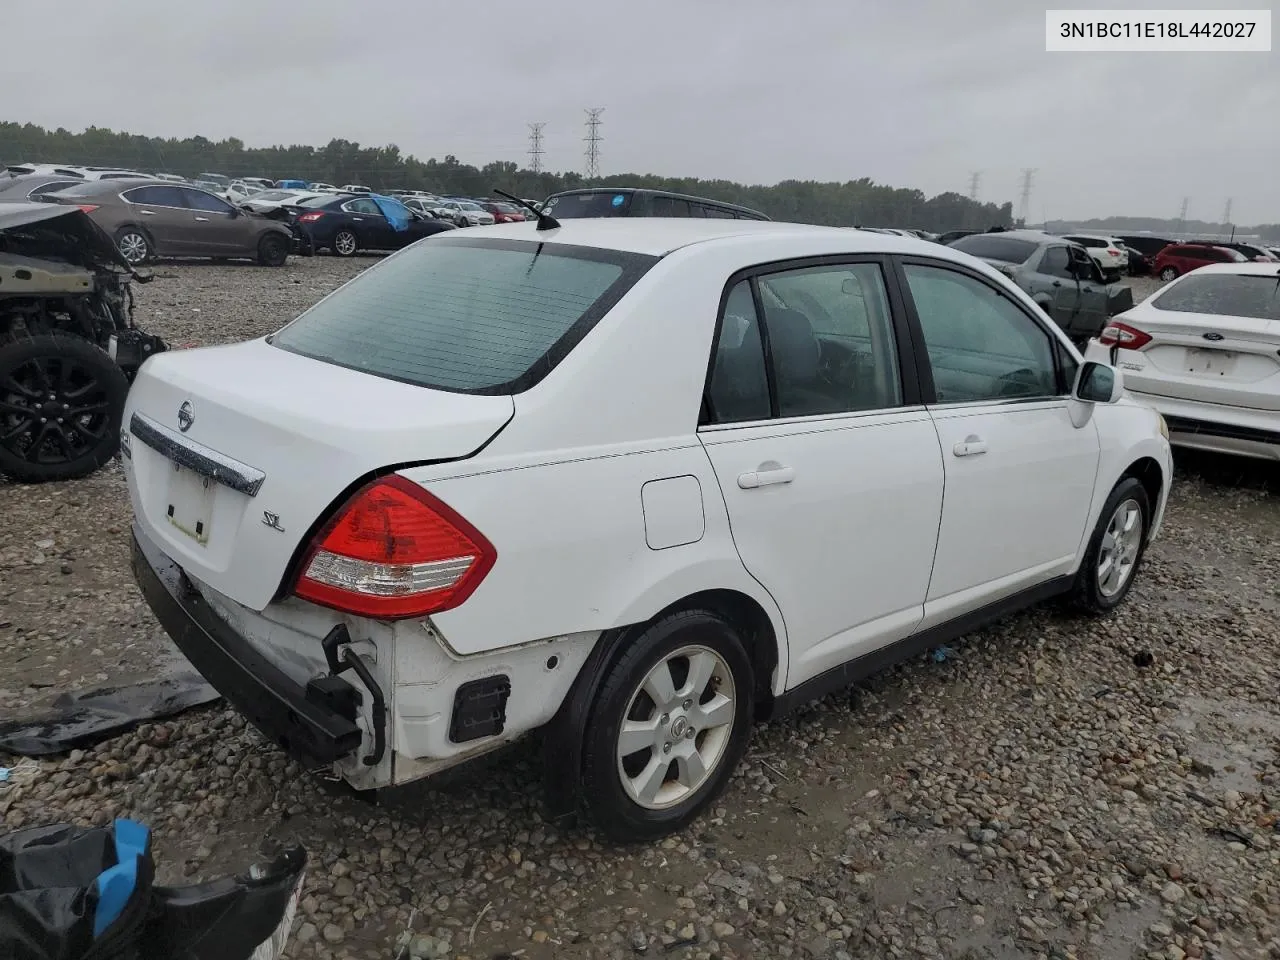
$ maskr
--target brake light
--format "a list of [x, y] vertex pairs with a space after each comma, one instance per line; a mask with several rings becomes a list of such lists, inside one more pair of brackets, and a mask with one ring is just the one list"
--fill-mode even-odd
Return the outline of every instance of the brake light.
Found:
[[1110, 255], [1115, 256], [1119, 256], [1120, 252], [1119, 250], [1112, 248], [1108, 248], [1106, 252]]
[[415, 483], [394, 474], [361, 488], [316, 535], [293, 592], [300, 598], [345, 612], [387, 620], [426, 616], [459, 606], [476, 588], [496, 562], [496, 551], [486, 538], [461, 516]]
[[302, 214], [297, 218], [299, 222], [307, 223], [316, 221], [325, 215], [325, 211], [314, 211]]
[[77, 205], [80, 210], [87, 214], [91, 213], [100, 207], [98, 206], [100, 205], [86, 204]]
[[1125, 323], [1117, 321], [1112, 321], [1103, 329], [1097, 341], [1103, 346], [1134, 350], [1139, 349], [1153, 340], [1150, 335]]

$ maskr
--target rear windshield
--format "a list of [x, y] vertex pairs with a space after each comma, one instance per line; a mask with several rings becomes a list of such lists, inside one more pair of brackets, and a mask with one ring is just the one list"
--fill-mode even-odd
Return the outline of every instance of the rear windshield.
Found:
[[632, 195], [626, 192], [610, 192], [571, 194], [549, 198], [544, 206], [544, 210], [558, 219], [569, 218], [593, 218], [623, 216], [627, 215]]
[[531, 241], [435, 237], [412, 246], [369, 269], [300, 316], [270, 339], [276, 347], [373, 375], [425, 387], [465, 393], [502, 394], [522, 392], [543, 378], [658, 259], [640, 254]]
[[1192, 273], [1151, 300], [1151, 305], [1162, 310], [1280, 321], [1280, 275], [1254, 274], [1204, 274]]
[[1035, 243], [1030, 241], [1006, 238], [991, 234], [975, 234], [958, 239], [949, 246], [976, 257], [1017, 264], [1025, 263], [1039, 246]]

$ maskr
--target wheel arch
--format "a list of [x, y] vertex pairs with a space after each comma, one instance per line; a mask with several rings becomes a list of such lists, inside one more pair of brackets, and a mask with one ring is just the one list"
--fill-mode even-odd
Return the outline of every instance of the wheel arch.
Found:
[[1159, 509], [1166, 479], [1164, 473], [1164, 469], [1157, 460], [1149, 456], [1141, 456], [1132, 462], [1117, 479], [1117, 483], [1129, 478], [1138, 479], [1147, 494], [1153, 513], [1149, 521], [1148, 538], [1155, 527], [1155, 514]]
[[603, 631], [554, 717], [543, 729], [544, 815], [553, 822], [567, 822], [576, 816], [581, 800], [583, 731], [593, 703], [610, 667], [633, 636], [651, 623], [683, 610], [703, 609], [719, 615], [739, 630], [752, 665], [756, 720], [767, 719], [772, 713], [775, 685], [780, 686], [780, 653], [786, 635], [780, 636], [768, 611], [757, 599], [737, 589], [717, 588], [697, 591], [675, 600], [641, 621]]

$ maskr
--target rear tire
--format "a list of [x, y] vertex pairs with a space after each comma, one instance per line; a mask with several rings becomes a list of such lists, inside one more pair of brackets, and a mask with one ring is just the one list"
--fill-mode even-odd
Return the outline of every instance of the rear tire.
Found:
[[102, 349], [82, 338], [56, 333], [0, 341], [0, 382], [11, 386], [0, 389], [0, 473], [20, 482], [29, 483], [75, 479], [92, 473], [108, 462], [119, 449], [121, 422], [129, 386], [125, 374]]
[[1079, 610], [1097, 616], [1109, 614], [1124, 602], [1133, 584], [1145, 553], [1147, 535], [1152, 519], [1152, 506], [1142, 482], [1132, 477], [1126, 477], [1117, 484], [1105, 502], [1076, 578], [1071, 597], [1072, 603]]
[[342, 228], [335, 232], [331, 248], [334, 255], [342, 257], [352, 257], [359, 249], [358, 239], [354, 232], [346, 228]]
[[691, 822], [723, 791], [745, 751], [754, 715], [752, 665], [736, 629], [721, 617], [704, 609], [673, 613], [638, 631], [606, 675], [584, 728], [583, 792], [590, 816], [602, 833], [617, 842], [643, 841], [675, 832]]
[[280, 267], [286, 264], [291, 245], [280, 235], [276, 233], [267, 233], [260, 240], [258, 245], [257, 260], [260, 265], [271, 267]]
[[1167, 266], [1161, 270], [1159, 276], [1162, 281], [1171, 281], [1177, 278], [1179, 274], [1177, 269], [1171, 266]]
[[143, 264], [152, 259], [154, 255], [154, 247], [148, 234], [139, 227], [123, 227], [116, 232], [114, 238], [118, 250], [126, 261], [135, 266]]

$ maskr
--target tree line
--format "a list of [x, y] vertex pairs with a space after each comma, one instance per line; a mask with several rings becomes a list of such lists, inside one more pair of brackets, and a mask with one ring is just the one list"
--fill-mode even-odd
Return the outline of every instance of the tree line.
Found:
[[37, 125], [0, 122], [0, 160], [7, 162], [50, 162], [121, 168], [193, 177], [206, 172], [277, 179], [294, 178], [338, 184], [359, 183], [375, 190], [420, 189], [447, 195], [488, 196], [495, 187], [537, 201], [557, 191], [586, 186], [643, 187], [668, 190], [741, 204], [762, 211], [775, 220], [844, 226], [887, 226], [939, 231], [1013, 225], [1012, 204], [980, 203], [953, 191], [927, 197], [922, 191], [879, 184], [867, 178], [838, 182], [788, 180], [771, 185], [747, 185], [729, 181], [629, 173], [605, 176], [589, 182], [576, 172], [536, 172], [509, 161], [493, 161], [478, 168], [451, 155], [423, 160], [402, 153], [396, 145], [369, 147], [338, 138], [321, 147], [299, 145], [250, 148], [237, 138], [215, 141], [199, 136], [181, 139], [148, 137], [92, 126], [77, 134], [62, 128], [47, 130]]

